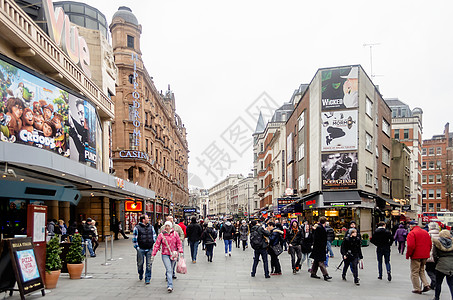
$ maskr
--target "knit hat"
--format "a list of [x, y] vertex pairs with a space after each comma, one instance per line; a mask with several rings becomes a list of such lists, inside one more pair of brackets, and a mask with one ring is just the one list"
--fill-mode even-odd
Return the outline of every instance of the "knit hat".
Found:
[[213, 227], [213, 223], [212, 222], [208, 222], [207, 228], [208, 227], [212, 228]]
[[164, 229], [165, 227], [165, 226], [169, 225], [171, 229], [172, 227], [173, 229], [173, 225], [171, 221], [166, 221], [164, 224]]
[[440, 230], [439, 237], [446, 238], [451, 238], [451, 234], [449, 230], [442, 230], [441, 232]]
[[429, 230], [439, 230], [439, 226], [438, 224], [434, 222], [431, 222], [428, 224]]

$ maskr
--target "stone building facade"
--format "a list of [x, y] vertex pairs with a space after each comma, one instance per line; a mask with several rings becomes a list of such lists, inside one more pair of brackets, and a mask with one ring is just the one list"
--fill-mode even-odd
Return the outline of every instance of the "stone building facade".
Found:
[[188, 204], [189, 197], [188, 182], [188, 144], [186, 138], [186, 130], [180, 118], [176, 112], [175, 97], [169, 86], [165, 93], [159, 92], [156, 88], [151, 77], [143, 64], [140, 42], [142, 28], [130, 9], [126, 7], [121, 7], [114, 15], [110, 27], [115, 64], [118, 68], [118, 76], [116, 94], [113, 98], [115, 105], [115, 120], [112, 125], [113, 131], [113, 166], [117, 176], [141, 186], [152, 189], [156, 192], [157, 201], [147, 201], [145, 205], [146, 212], [154, 220], [170, 213], [181, 216], [183, 206]]

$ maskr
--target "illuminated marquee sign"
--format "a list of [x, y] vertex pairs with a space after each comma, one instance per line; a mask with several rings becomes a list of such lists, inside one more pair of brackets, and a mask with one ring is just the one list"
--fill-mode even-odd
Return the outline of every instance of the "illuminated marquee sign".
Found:
[[125, 211], [132, 212], [139, 212], [143, 211], [142, 202], [140, 201], [134, 202], [136, 201], [125, 201]]
[[148, 162], [149, 158], [148, 154], [145, 153], [140, 151], [132, 150], [123, 150], [119, 152], [119, 156], [122, 158], [134, 158], [146, 160], [147, 160]]
[[139, 113], [138, 109], [140, 108], [140, 101], [139, 103], [140, 96], [139, 92], [137, 90], [138, 87], [137, 78], [138, 77], [136, 64], [138, 60], [138, 58], [137, 54], [132, 54], [132, 59], [134, 64], [133, 79], [133, 84], [134, 90], [132, 95], [133, 97], [133, 104], [132, 108], [133, 120], [133, 126], [135, 127], [133, 133], [133, 146], [138, 147], [139, 145], [139, 137], [141, 137], [140, 126], [141, 125], [139, 117]]
[[86, 40], [80, 36], [77, 27], [71, 24], [68, 16], [64, 12], [62, 8], [58, 7], [54, 9], [52, 0], [44, 0], [43, 3], [48, 29], [49, 35], [55, 42], [59, 46], [65, 51], [73, 62], [81, 67], [87, 77], [91, 78], [90, 63], [90, 55]]

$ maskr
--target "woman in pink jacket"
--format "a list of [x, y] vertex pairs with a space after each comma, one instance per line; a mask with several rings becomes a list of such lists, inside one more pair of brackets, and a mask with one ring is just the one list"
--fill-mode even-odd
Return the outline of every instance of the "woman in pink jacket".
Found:
[[162, 246], [162, 260], [166, 269], [167, 285], [167, 289], [170, 294], [173, 289], [173, 271], [176, 265], [179, 255], [183, 256], [183, 251], [181, 241], [178, 234], [173, 230], [173, 225], [170, 221], [166, 221], [164, 225], [164, 230], [158, 236], [153, 248], [152, 255], [152, 261]]

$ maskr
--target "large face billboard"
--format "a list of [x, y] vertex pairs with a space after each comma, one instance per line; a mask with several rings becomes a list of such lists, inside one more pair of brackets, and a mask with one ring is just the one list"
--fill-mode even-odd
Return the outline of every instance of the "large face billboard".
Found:
[[333, 151], [356, 150], [358, 146], [358, 128], [357, 124], [358, 110], [345, 110], [343, 111], [337, 111], [323, 112], [321, 113], [322, 127], [321, 132], [322, 136], [321, 141], [322, 147], [322, 151]]
[[20, 143], [52, 151], [96, 168], [97, 161], [96, 149], [101, 141], [97, 137], [100, 130], [99, 118], [93, 105], [86, 101], [28, 72], [0, 58], [0, 137], [2, 142]]
[[323, 111], [358, 107], [358, 67], [348, 67], [336, 69], [324, 70], [321, 72], [322, 79], [321, 107]]
[[357, 151], [352, 153], [342, 153], [322, 154], [322, 163], [321, 161], [322, 169], [322, 190], [335, 189], [353, 189], [357, 188]]

